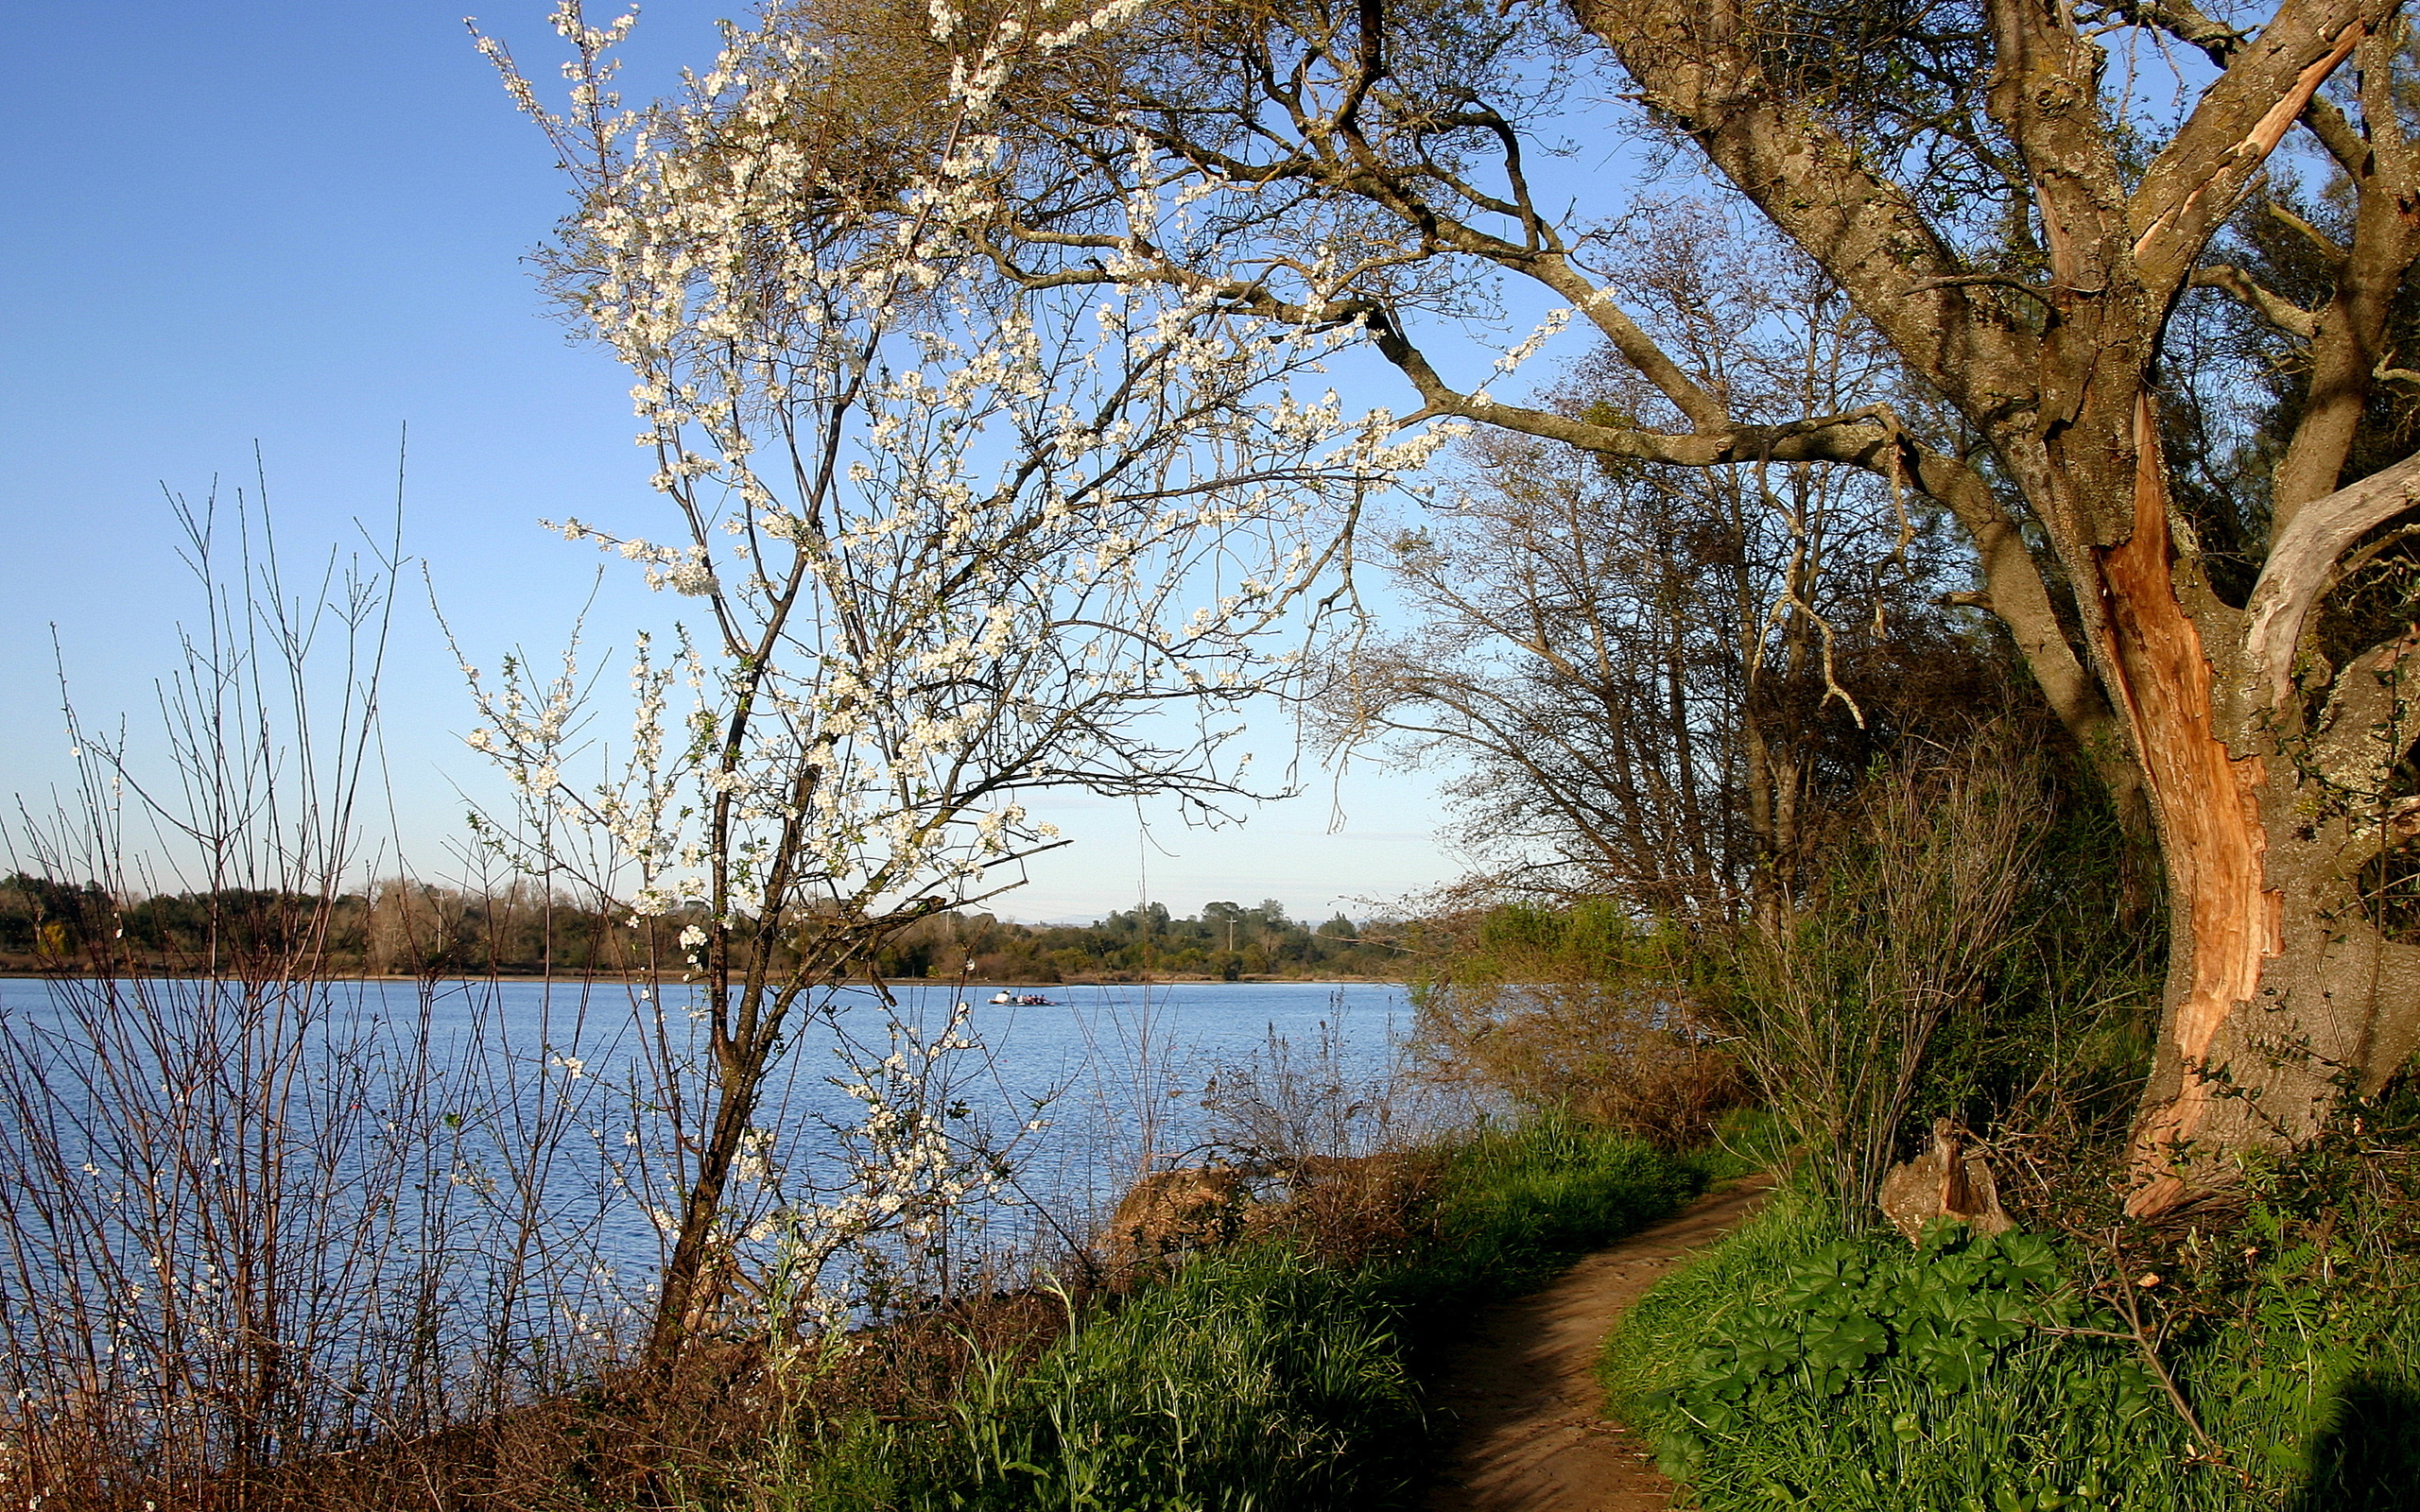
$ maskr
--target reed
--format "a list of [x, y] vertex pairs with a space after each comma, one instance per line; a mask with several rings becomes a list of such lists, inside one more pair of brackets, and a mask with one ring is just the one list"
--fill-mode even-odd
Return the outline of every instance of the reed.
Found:
[[[295, 576], [279, 550], [262, 489], [171, 504], [199, 593], [152, 733], [105, 736], [69, 713], [78, 780], [62, 807], [15, 836], [16, 868], [55, 906], [35, 936], [51, 981], [0, 1016], [0, 1464], [9, 1493], [50, 1507], [253, 1506], [292, 1502], [283, 1467], [415, 1442], [574, 1380], [611, 1349], [614, 1305], [565, 1171], [595, 1091], [544, 1071], [544, 1053], [472, 985], [375, 985], [337, 977], [337, 935], [385, 851], [365, 837], [384, 796], [377, 713], [400, 554], [392, 539]], [[149, 942], [129, 940], [124, 916], [143, 896], [176, 893], [185, 928]], [[423, 1488], [389, 1457], [404, 1505]]]

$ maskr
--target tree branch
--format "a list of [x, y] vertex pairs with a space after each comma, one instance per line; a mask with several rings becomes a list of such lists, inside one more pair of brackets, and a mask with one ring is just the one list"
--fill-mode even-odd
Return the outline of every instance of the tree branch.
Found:
[[2127, 24], [2158, 29], [2198, 50], [2221, 70], [2227, 67], [2238, 51], [2252, 40], [2252, 34], [2217, 22], [2204, 13], [2189, 0], [2117, 0], [2103, 9], [2103, 15]]
[[2313, 224], [2273, 198], [2264, 206], [2264, 213], [2306, 237], [2334, 266], [2339, 267], [2350, 258], [2350, 251]]
[[2334, 564], [2362, 535], [2420, 502], [2420, 455], [2415, 455], [2301, 507], [2273, 542], [2246, 608], [2245, 647], [2251, 694], [2271, 708], [2281, 707], [2290, 696], [2294, 658], [2310, 607], [2334, 580]]
[[1599, 424], [1554, 412], [1501, 403], [1479, 393], [1463, 393], [1448, 385], [1391, 318], [1376, 315], [1369, 323], [1375, 347], [1411, 382], [1425, 406], [1404, 423], [1439, 416], [1463, 419], [1601, 454], [1686, 467], [1708, 467], [1757, 461], [1832, 461], [1882, 469], [1891, 432], [1877, 421], [1881, 406], [1777, 424], [1729, 424], [1682, 434]]
[[2214, 288], [2227, 294], [2248, 306], [2281, 332], [2308, 341], [2316, 333], [2317, 317], [2311, 312], [2306, 311], [2255, 281], [2240, 268], [2231, 265], [2210, 265], [2195, 270], [2189, 282], [2191, 286]]
[[[2105, 8], [2104, 14], [2127, 24], [2157, 29], [2203, 53], [2211, 62], [2222, 70], [2229, 67], [2239, 51], [2252, 41], [2253, 34], [2214, 21], [2187, 0], [2118, 0]], [[2359, 176], [2367, 149], [2360, 133], [2333, 103], [2315, 94], [2306, 107], [2301, 120], [2347, 173]]]
[[1902, 187], [1880, 176], [1870, 155], [1854, 148], [1814, 112], [1794, 106], [1766, 75], [1752, 8], [1706, 7], [1692, 0], [1574, 0], [1580, 23], [1610, 46], [1638, 87], [1644, 105], [1694, 139], [1717, 167], [1832, 277], [1923, 379], [1975, 415], [2007, 412], [2031, 403], [2018, 376], [2036, 370], [2036, 340], [1993, 301], [1978, 301], [1954, 283], [1910, 291], [1910, 283], [1961, 278], [1970, 271]]
[[2139, 276], [2153, 294], [2163, 296], [2179, 284], [2209, 234], [2330, 75], [2394, 8], [2398, 0], [2286, 0], [2256, 40], [2237, 50], [2224, 74], [2205, 90], [2191, 115], [2156, 157], [2132, 198], [2130, 218]]

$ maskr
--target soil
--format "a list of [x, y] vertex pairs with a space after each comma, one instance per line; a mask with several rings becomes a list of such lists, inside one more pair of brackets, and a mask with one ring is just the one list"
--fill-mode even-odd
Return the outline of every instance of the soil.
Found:
[[1432, 1400], [1456, 1423], [1451, 1454], [1426, 1492], [1427, 1512], [1646, 1512], [1669, 1506], [1675, 1486], [1655, 1469], [1649, 1444], [1626, 1426], [1603, 1418], [1596, 1365], [1602, 1342], [1623, 1312], [1663, 1277], [1742, 1221], [1763, 1199], [1771, 1184], [1760, 1177], [1707, 1194], [1677, 1215], [1580, 1262], [1545, 1290], [1478, 1312], [1464, 1336], [1443, 1353]]

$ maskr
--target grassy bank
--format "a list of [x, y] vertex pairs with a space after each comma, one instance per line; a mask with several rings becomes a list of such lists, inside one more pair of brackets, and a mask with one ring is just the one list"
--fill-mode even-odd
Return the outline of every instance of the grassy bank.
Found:
[[1709, 1508], [1925, 1509], [2052, 1512], [2057, 1508], [2364, 1510], [2405, 1506], [2420, 1478], [2420, 1264], [2399, 1242], [2360, 1223], [2360, 1204], [2325, 1202], [2284, 1183], [2223, 1226], [2159, 1236], [2166, 1260], [2113, 1267], [2075, 1241], [1939, 1231], [1920, 1249], [1889, 1233], [1843, 1241], [1818, 1204], [1787, 1197], [1642, 1301], [1608, 1344], [1603, 1365], [1613, 1410], [1654, 1435], [1664, 1466]]
[[1070, 1332], [1027, 1366], [977, 1365], [957, 1397], [914, 1422], [858, 1418], [814, 1440], [785, 1446], [751, 1478], [746, 1504], [802, 1509], [1099, 1507], [1164, 1512], [1402, 1504], [1427, 1452], [1418, 1380], [1423, 1344], [1474, 1303], [1530, 1288], [1582, 1253], [1666, 1214], [1703, 1184], [1701, 1168], [1620, 1137], [1554, 1125], [1485, 1135], [1421, 1158], [1418, 1173], [1382, 1203], [1345, 1201], [1294, 1214], [1256, 1239], [1197, 1255], [1162, 1279], [1080, 1311]]

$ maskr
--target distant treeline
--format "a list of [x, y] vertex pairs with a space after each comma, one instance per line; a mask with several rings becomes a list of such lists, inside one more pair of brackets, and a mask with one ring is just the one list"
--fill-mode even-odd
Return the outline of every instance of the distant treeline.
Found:
[[1289, 919], [1281, 903], [1270, 900], [1251, 908], [1229, 902], [1211, 902], [1194, 918], [1174, 918], [1164, 904], [1148, 903], [1086, 925], [1027, 925], [976, 914], [936, 916], [907, 933], [883, 954], [878, 970], [896, 977], [969, 975], [982, 981], [1047, 982], [1085, 979], [1132, 980], [1149, 976], [1239, 977], [1401, 977], [1407, 970], [1392, 924], [1357, 925], [1340, 914], [1314, 927]]
[[[679, 912], [634, 922], [627, 909], [585, 907], [526, 884], [488, 894], [399, 880], [332, 899], [273, 890], [228, 889], [119, 900], [94, 884], [77, 885], [19, 873], [0, 882], [0, 968], [20, 971], [143, 970], [172, 973], [258, 964], [306, 964], [320, 974], [501, 975], [680, 969], [679, 935], [697, 916]], [[1148, 977], [1395, 977], [1404, 973], [1400, 950], [1340, 915], [1315, 927], [1292, 920], [1275, 901], [1250, 907], [1221, 902], [1182, 919], [1154, 902], [1086, 925], [1027, 925], [976, 913], [933, 915], [905, 928], [884, 944], [874, 969], [890, 979], [972, 977], [980, 981], [1033, 983]]]

